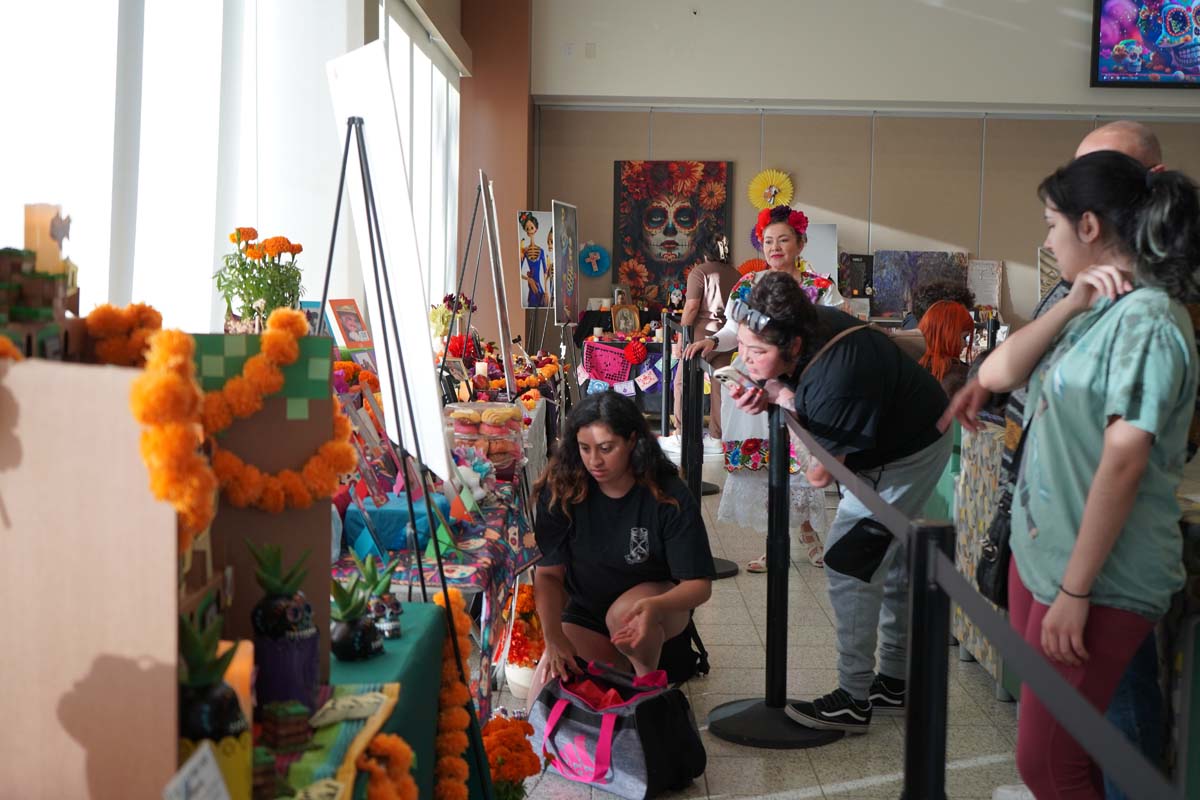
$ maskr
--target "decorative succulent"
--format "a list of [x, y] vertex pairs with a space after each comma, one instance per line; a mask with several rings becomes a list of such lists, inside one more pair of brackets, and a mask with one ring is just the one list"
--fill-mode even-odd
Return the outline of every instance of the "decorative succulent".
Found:
[[331, 614], [333, 620], [344, 623], [351, 623], [363, 617], [366, 613], [370, 596], [365, 583], [356, 575], [351, 581], [349, 587], [343, 587], [341, 583], [335, 579], [331, 579], [331, 594], [334, 604]]
[[232, 647], [218, 657], [217, 652], [224, 618], [218, 613], [206, 625], [195, 621], [204, 619], [213, 603], [213, 597], [210, 593], [200, 604], [192, 618], [185, 615], [179, 616], [179, 631], [180, 651], [186, 672], [181, 681], [182, 686], [195, 688], [206, 687], [221, 683], [224, 675], [235, 654], [237, 646]]
[[255, 575], [258, 583], [265, 593], [265, 597], [252, 609], [251, 620], [256, 634], [273, 638], [304, 638], [316, 634], [312, 619], [312, 608], [305, 595], [299, 588], [307, 576], [307, 570], [303, 566], [311, 551], [306, 550], [297, 562], [285, 573], [283, 563], [282, 548], [277, 545], [265, 545], [258, 547], [249, 540], [245, 541], [257, 564]]
[[378, 569], [375, 557], [368, 556], [364, 562], [351, 550], [351, 556], [365, 584], [370, 596], [381, 596], [390, 594], [391, 583], [392, 577], [403, 560], [399, 556], [386, 565], [382, 570]]
[[365, 659], [383, 653], [383, 636], [376, 626], [374, 618], [367, 613], [370, 596], [368, 585], [356, 576], [346, 588], [336, 580], [331, 580], [331, 593], [334, 603], [331, 613], [333, 621], [330, 639], [332, 653], [341, 660], [348, 661]]

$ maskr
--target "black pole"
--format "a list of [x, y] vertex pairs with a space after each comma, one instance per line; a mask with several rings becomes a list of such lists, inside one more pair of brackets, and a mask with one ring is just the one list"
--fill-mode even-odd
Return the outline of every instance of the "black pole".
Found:
[[788, 573], [790, 566], [789, 504], [790, 494], [789, 477], [790, 439], [781, 407], [772, 404], [768, 413], [769, 440], [767, 564], [767, 609], [765, 696], [767, 707], [782, 708], [786, 703], [787, 615], [788, 609]]
[[671, 378], [672, 356], [671, 349], [673, 334], [673, 330], [670, 325], [668, 313], [665, 309], [662, 313], [661, 327], [663, 339], [662, 348], [662, 356], [660, 364], [660, 370], [663, 376], [660, 429], [661, 436], [667, 438], [670, 434], [670, 423], [669, 418], [672, 410], [673, 392], [674, 383]]
[[347, 121], [347, 128], [340, 174], [338, 184], [338, 190], [326, 268], [324, 276], [320, 307], [318, 311], [318, 323], [315, 333], [318, 337], [324, 333], [326, 323], [325, 314], [325, 305], [327, 301], [336, 241], [344, 190], [350, 144], [357, 124], [361, 123], [361, 117], [349, 117]]
[[908, 560], [910, 576], [909, 601], [909, 655], [907, 681], [905, 776], [904, 797], [913, 800], [929, 798], [939, 800], [945, 799], [948, 664], [946, 656], [950, 633], [950, 598], [937, 583], [935, 574], [936, 554], [939, 550], [952, 560], [955, 534], [954, 526], [940, 522], [935, 524], [918, 523], [909, 542]]
[[[481, 187], [477, 186], [475, 200], [467, 238], [464, 247], [463, 263], [461, 269], [456, 293], [452, 302], [457, 306], [458, 299], [461, 295], [469, 256], [469, 252], [481, 199]], [[440, 385], [446, 372], [445, 357], [443, 357], [439, 370], [438, 381]], [[464, 355], [467, 347], [464, 343]], [[452, 311], [452, 323], [454, 318]], [[469, 329], [467, 333], [469, 339]]]

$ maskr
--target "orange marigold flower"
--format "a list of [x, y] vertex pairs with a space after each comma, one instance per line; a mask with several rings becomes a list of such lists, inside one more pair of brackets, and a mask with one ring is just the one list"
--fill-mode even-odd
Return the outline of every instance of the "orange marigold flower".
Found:
[[[450, 588], [448, 592], [450, 600], [451, 608], [456, 611], [461, 611], [465, 606], [465, 602], [461, 593], [458, 589]], [[445, 607], [445, 594], [439, 591], [434, 596], [434, 602], [440, 606]]]
[[438, 723], [438, 730], [444, 732], [462, 730], [469, 726], [470, 722], [470, 715], [464, 707], [458, 706], [445, 709], [439, 712]]
[[295, 309], [277, 308], [269, 316], [267, 322], [267, 330], [282, 330], [289, 331], [295, 339], [302, 338], [308, 334], [308, 322], [304, 313]]
[[306, 508], [312, 505], [313, 499], [303, 479], [299, 473], [293, 470], [282, 470], [277, 476], [289, 505], [294, 508]]
[[268, 258], [275, 259], [283, 252], [290, 252], [291, 243], [286, 237], [280, 236], [267, 238], [261, 242], [261, 246]]
[[102, 363], [117, 366], [132, 366], [137, 354], [130, 356], [128, 337], [121, 336], [99, 340], [95, 346], [96, 357]]
[[19, 361], [23, 359], [24, 355], [13, 341], [6, 336], [0, 335], [0, 359], [10, 359], [15, 361]]
[[312, 457], [304, 466], [301, 474], [304, 482], [310, 494], [316, 498], [324, 498], [332, 496], [336, 492], [338, 485], [338, 477], [329, 468], [320, 457]]
[[244, 365], [242, 374], [254, 389], [261, 395], [271, 395], [283, 389], [285, 379], [283, 374], [264, 354], [260, 353], [247, 359]]
[[303, 252], [303, 248], [301, 244], [297, 243], [292, 243], [289, 248], [288, 252], [294, 257], [299, 254]]
[[89, 335], [95, 338], [106, 338], [127, 332], [129, 329], [126, 316], [121, 310], [109, 304], [102, 304], [89, 313], [86, 319], [86, 325]]
[[204, 430], [208, 435], [213, 435], [223, 430], [232, 424], [234, 418], [223, 393], [219, 391], [205, 392], [201, 413]]
[[130, 327], [139, 327], [157, 329], [161, 328], [162, 322], [162, 318], [161, 313], [149, 305], [141, 303], [134, 303], [125, 310], [133, 317], [133, 323]]
[[444, 756], [437, 759], [435, 767], [435, 778], [465, 781], [469, 775], [469, 768], [466, 762], [463, 758], [454, 756]]
[[260, 336], [261, 352], [277, 365], [284, 366], [294, 363], [299, 357], [299, 346], [295, 337], [288, 330], [269, 329]]
[[439, 732], [435, 738], [435, 749], [439, 756], [457, 756], [462, 754], [468, 746], [468, 737], [464, 730], [459, 730]]
[[452, 684], [443, 686], [439, 693], [439, 705], [443, 707], [462, 706], [466, 704], [470, 698], [470, 693], [466, 686], [461, 681], [455, 680]]
[[352, 434], [353, 428], [351, 421], [345, 414], [341, 413], [340, 404], [335, 404], [335, 409], [333, 419], [333, 439], [337, 441], [345, 442], [349, 440]]
[[453, 781], [448, 779], [444, 779], [437, 782], [435, 789], [435, 796], [437, 800], [468, 800], [469, 796], [468, 789], [464, 782], [460, 781]]
[[226, 496], [232, 505], [239, 508], [247, 507], [253, 504], [258, 500], [262, 493], [265, 481], [265, 477], [259, 469], [251, 465], [241, 464], [235, 476], [225, 488]]
[[211, 464], [221, 487], [224, 488], [235, 479], [242, 465], [241, 460], [231, 452], [218, 447], [213, 450], [211, 458]]
[[232, 378], [226, 383], [222, 392], [228, 405], [234, 416], [241, 418], [250, 416], [258, 412], [262, 407], [262, 397], [249, 381], [239, 375]]
[[135, 419], [143, 425], [161, 425], [166, 423], [190, 421], [195, 417], [200, 405], [200, 397], [194, 381], [186, 379], [174, 372], [147, 371], [135, 380], [131, 389], [130, 403]]
[[188, 334], [176, 329], [158, 330], [149, 339], [149, 348], [146, 354], [146, 366], [148, 370], [169, 370], [190, 378], [194, 373], [194, 339]]
[[263, 252], [258, 246], [251, 244], [246, 247], [245, 253], [245, 257], [250, 260], [255, 261], [261, 260], [263, 257]]
[[325, 462], [331, 470], [339, 475], [343, 475], [354, 471], [358, 465], [357, 450], [347, 442], [329, 440], [319, 448], [318, 454]]
[[236, 242], [249, 242], [257, 239], [258, 233], [256, 229], [252, 227], [238, 227], [230, 236], [231, 241]]
[[358, 381], [359, 385], [367, 386], [372, 393], [379, 392], [381, 387], [377, 374], [368, 370], [364, 369], [359, 372]]
[[338, 360], [333, 363], [332, 372], [342, 371], [344, 379], [349, 383], [355, 382], [357, 374], [362, 370], [357, 363], [349, 360]]
[[281, 480], [275, 476], [268, 475], [264, 479], [261, 496], [259, 502], [263, 510], [269, 513], [276, 514], [282, 512], [286, 505], [286, 494]]

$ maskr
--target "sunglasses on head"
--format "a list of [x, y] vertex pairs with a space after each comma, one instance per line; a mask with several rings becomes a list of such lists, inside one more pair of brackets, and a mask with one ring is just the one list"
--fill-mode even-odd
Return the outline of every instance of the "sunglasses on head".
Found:
[[[732, 316], [735, 321], [746, 326], [754, 333], [760, 333], [774, 322], [772, 318], [763, 312], [751, 308], [749, 304], [741, 299], [736, 299], [732, 306]], [[784, 327], [777, 323], [775, 327]]]

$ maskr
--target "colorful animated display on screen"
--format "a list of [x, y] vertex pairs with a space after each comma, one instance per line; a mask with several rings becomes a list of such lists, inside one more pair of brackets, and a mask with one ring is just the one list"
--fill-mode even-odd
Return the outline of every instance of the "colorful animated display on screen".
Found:
[[1200, 87], [1200, 0], [1098, 0], [1095, 21], [1096, 40], [1093, 44], [1093, 86]]

